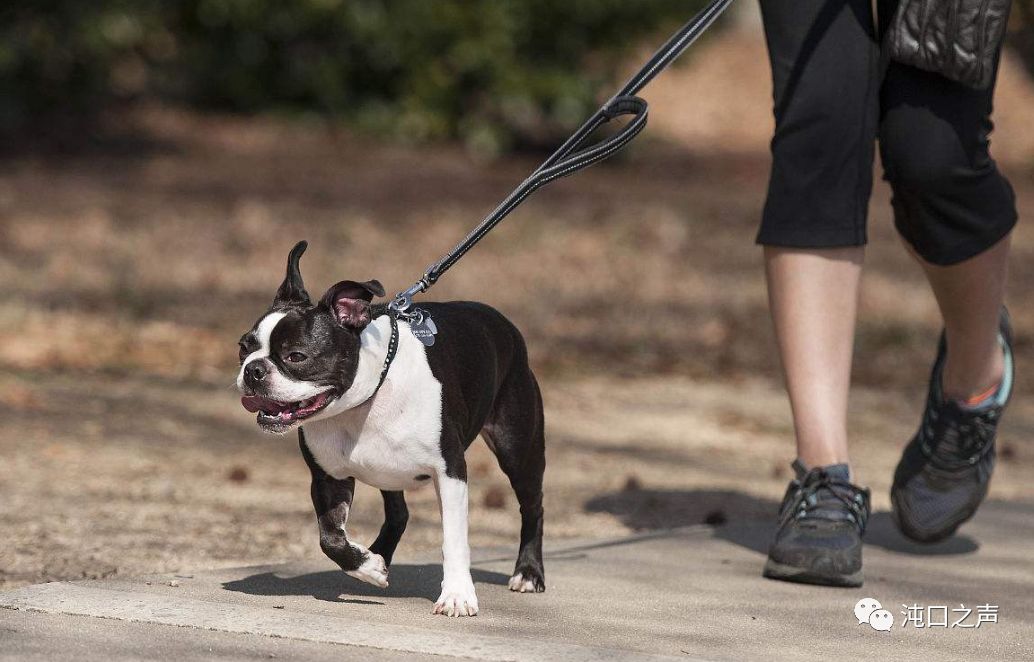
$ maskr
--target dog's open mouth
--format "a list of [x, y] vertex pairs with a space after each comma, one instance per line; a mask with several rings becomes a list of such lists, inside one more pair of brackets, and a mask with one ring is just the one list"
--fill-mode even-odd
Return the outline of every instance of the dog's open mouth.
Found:
[[262, 396], [254, 395], [242, 396], [241, 402], [245, 409], [258, 415], [259, 424], [287, 425], [310, 417], [322, 410], [335, 399], [334, 390], [327, 390], [309, 399], [293, 402], [283, 402]]

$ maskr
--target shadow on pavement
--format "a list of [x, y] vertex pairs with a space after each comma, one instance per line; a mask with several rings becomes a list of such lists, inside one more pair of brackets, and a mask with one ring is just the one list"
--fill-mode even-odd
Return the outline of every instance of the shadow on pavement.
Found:
[[[761, 554], [766, 554], [775, 530], [779, 502], [732, 490], [672, 490], [630, 489], [593, 497], [584, 506], [587, 512], [599, 512], [613, 514], [625, 525], [637, 531], [659, 530], [695, 525], [710, 525], [714, 536]], [[872, 514], [865, 536], [865, 543], [900, 553], [916, 555], [949, 555], [969, 554], [979, 550], [979, 544], [969, 535], [956, 535], [940, 543], [922, 544], [908, 540], [897, 529], [889, 512], [883, 511]]]
[[[236, 580], [224, 582], [222, 586], [225, 590], [255, 595], [274, 596], [311, 596], [322, 601], [367, 604], [385, 604], [376, 600], [366, 600], [362, 598], [419, 597], [433, 602], [439, 596], [442, 569], [440, 564], [425, 564], [419, 565], [395, 564], [390, 567], [388, 589], [381, 589], [364, 583], [347, 575], [341, 570], [322, 571], [290, 577], [281, 576], [273, 572], [263, 572]], [[506, 585], [510, 577], [501, 573], [472, 568], [474, 583]]]

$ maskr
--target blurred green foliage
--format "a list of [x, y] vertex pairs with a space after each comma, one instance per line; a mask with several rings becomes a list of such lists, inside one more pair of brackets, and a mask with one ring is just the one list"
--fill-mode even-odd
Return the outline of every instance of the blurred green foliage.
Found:
[[701, 0], [295, 0], [12, 0], [0, 12], [0, 126], [10, 129], [54, 113], [85, 117], [119, 102], [150, 98], [203, 108], [247, 112], [269, 111], [316, 112], [382, 134], [409, 140], [460, 138], [479, 150], [499, 151], [515, 145], [552, 141], [588, 116], [615, 81], [618, 67], [649, 35], [651, 47], [705, 4]]

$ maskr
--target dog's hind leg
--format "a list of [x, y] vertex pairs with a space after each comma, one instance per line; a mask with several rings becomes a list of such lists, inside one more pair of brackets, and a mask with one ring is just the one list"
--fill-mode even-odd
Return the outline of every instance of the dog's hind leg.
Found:
[[370, 547], [371, 552], [381, 555], [387, 565], [391, 564], [393, 555], [406, 528], [409, 514], [403, 491], [381, 491], [384, 503], [385, 520], [376, 539]]
[[509, 582], [509, 589], [520, 592], [541, 592], [545, 590], [544, 570], [542, 555], [543, 521], [543, 482], [545, 463], [543, 405], [537, 382], [524, 361], [517, 363], [500, 388], [492, 414], [482, 430], [482, 435], [496, 456], [501, 468], [508, 478], [518, 500], [522, 522], [518, 555], [514, 573]]
[[299, 429], [299, 444], [304, 458], [311, 472], [311, 496], [316, 513], [320, 536], [320, 545], [323, 552], [351, 576], [380, 587], [387, 587], [388, 568], [382, 556], [348, 540], [346, 532], [346, 525], [354, 492], [355, 483], [354, 478], [336, 479], [326, 473], [315, 460], [305, 443], [304, 433]]

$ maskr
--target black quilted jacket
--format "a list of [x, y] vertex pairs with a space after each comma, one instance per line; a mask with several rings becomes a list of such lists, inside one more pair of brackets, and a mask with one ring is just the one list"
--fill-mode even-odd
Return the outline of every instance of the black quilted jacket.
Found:
[[902, 0], [888, 32], [888, 48], [893, 59], [924, 69], [937, 72], [976, 88], [986, 88], [992, 80], [998, 50], [1003, 38], [1012, 0]]

